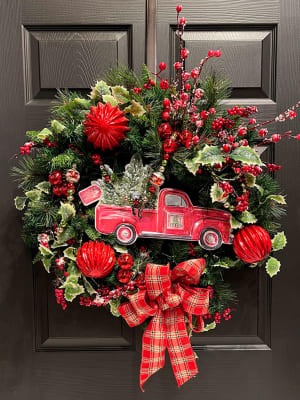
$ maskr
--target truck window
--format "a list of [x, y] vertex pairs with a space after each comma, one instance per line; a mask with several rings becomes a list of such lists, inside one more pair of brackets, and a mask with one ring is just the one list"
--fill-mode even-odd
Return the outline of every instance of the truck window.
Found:
[[167, 194], [165, 198], [165, 205], [169, 207], [187, 207], [187, 203], [186, 202], [181, 196], [172, 194]]

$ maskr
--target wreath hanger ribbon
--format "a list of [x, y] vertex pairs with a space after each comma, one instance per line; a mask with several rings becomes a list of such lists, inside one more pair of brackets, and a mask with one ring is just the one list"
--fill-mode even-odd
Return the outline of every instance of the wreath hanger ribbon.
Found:
[[[147, 379], [164, 366], [165, 358], [165, 350], [168, 349], [174, 374], [179, 387], [198, 373], [195, 357], [186, 327], [185, 317], [188, 317], [190, 329], [196, 332], [201, 332], [204, 325], [202, 315], [208, 314], [209, 302], [209, 289], [194, 287], [189, 285], [197, 285], [205, 267], [205, 259], [194, 259], [178, 264], [171, 272], [169, 266], [159, 265], [149, 263], [146, 268], [145, 275], [146, 289], [128, 296], [129, 301], [118, 307], [119, 311], [130, 327], [139, 325], [149, 317], [153, 317], [143, 334], [142, 349], [142, 357], [140, 369], [140, 387], [143, 392], [143, 386]], [[192, 315], [196, 315], [196, 329], [192, 325]]]

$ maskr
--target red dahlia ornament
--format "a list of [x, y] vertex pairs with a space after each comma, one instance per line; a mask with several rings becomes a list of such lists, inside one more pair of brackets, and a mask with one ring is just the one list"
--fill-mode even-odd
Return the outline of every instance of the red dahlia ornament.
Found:
[[93, 278], [103, 278], [111, 272], [114, 267], [116, 261], [115, 256], [114, 250], [108, 245], [102, 242], [88, 241], [90, 242], [86, 242], [79, 248], [76, 261], [78, 266], [80, 270], [85, 276]]
[[253, 263], [258, 262], [262, 260], [268, 256], [271, 250], [272, 246], [271, 240], [269, 235], [267, 231], [263, 228], [259, 226], [255, 225], [249, 225], [240, 230], [235, 236], [233, 242], [233, 249], [236, 255], [242, 260], [247, 263]]
[[119, 145], [120, 141], [125, 138], [125, 132], [129, 130], [128, 123], [128, 119], [124, 117], [124, 112], [120, 110], [118, 106], [113, 106], [109, 103], [103, 104], [99, 102], [96, 107], [91, 107], [90, 112], [85, 115], [86, 119], [83, 123], [85, 127], [84, 133], [87, 135], [87, 140], [93, 144], [94, 148], [99, 148], [102, 150], [111, 150]]

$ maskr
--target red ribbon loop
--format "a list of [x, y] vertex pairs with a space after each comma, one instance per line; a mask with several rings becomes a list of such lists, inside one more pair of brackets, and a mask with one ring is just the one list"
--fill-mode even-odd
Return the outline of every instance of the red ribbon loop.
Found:
[[[142, 355], [140, 371], [140, 384], [142, 391], [144, 384], [150, 376], [164, 366], [166, 348], [168, 349], [173, 370], [179, 387], [199, 372], [186, 327], [185, 316], [188, 317], [190, 329], [200, 333], [204, 325], [202, 315], [207, 314], [209, 306], [209, 289], [193, 287], [189, 285], [197, 285], [205, 267], [205, 259], [194, 259], [179, 264], [171, 271], [168, 265], [147, 264], [145, 275], [146, 289], [129, 296], [129, 302], [124, 303], [119, 307], [119, 311], [130, 327], [139, 325], [149, 317], [153, 317], [146, 329], [143, 336]], [[192, 315], [196, 316], [196, 329], [192, 325]]]

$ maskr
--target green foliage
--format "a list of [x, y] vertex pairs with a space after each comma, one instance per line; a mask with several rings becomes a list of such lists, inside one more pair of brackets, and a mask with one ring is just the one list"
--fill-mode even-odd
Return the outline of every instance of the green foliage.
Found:
[[266, 270], [269, 276], [272, 277], [276, 275], [279, 272], [280, 268], [280, 264], [281, 266], [280, 261], [273, 257], [270, 257], [267, 262], [266, 265]]
[[285, 236], [284, 232], [280, 232], [276, 234], [272, 240], [272, 250], [275, 251], [281, 250], [286, 246], [287, 242], [286, 236]]

